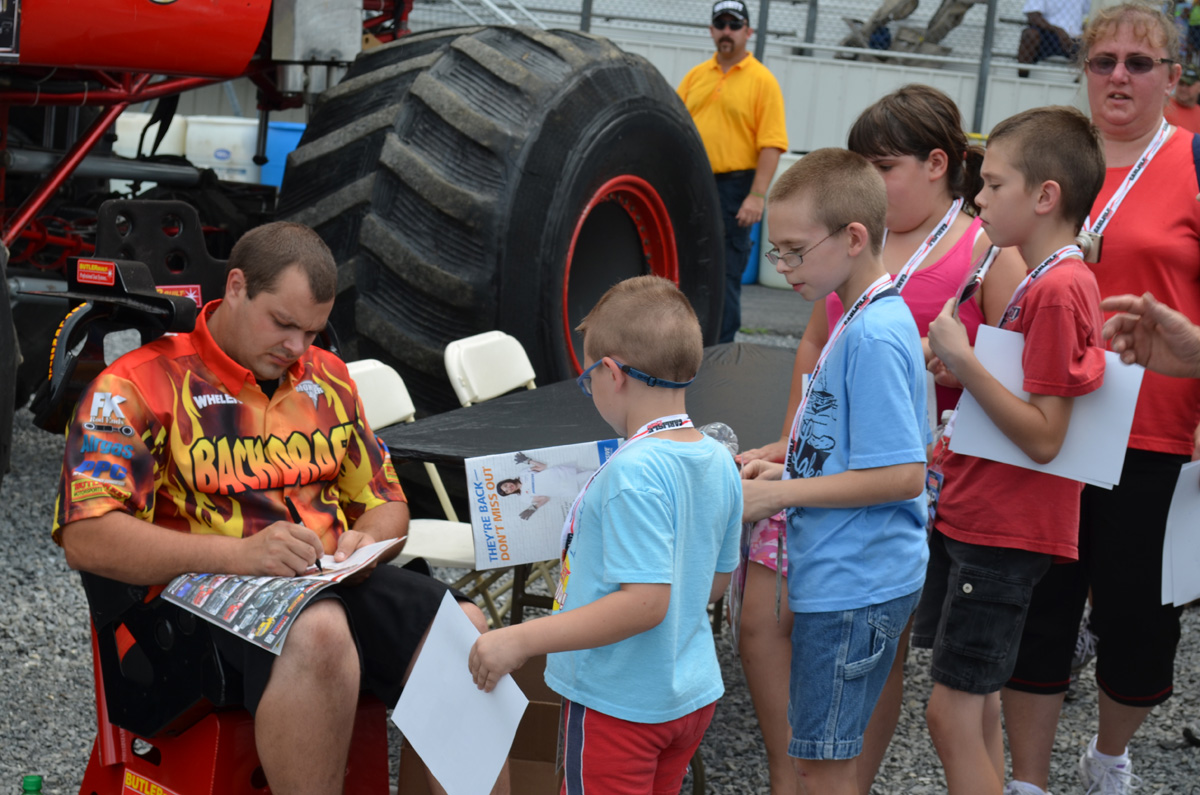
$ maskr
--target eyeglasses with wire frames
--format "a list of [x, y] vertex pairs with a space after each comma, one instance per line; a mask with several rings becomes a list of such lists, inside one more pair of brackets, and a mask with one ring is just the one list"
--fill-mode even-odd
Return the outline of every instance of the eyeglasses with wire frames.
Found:
[[651, 387], [660, 387], [670, 389], [680, 389], [689, 386], [696, 378], [681, 382], [672, 381], [665, 379], [657, 378], [621, 362], [612, 357], [601, 357], [579, 375], [576, 380], [583, 394], [588, 397], [592, 396], [591, 372], [607, 358], [612, 360], [622, 372], [637, 380], [641, 381]]
[[816, 243], [803, 252], [796, 250], [780, 252], [776, 247], [767, 252], [766, 257], [773, 266], [782, 262], [785, 268], [793, 269], [803, 264], [804, 258], [825, 241], [844, 230], [849, 224], [842, 224]]
[[1085, 63], [1088, 70], [1094, 74], [1101, 76], [1107, 76], [1112, 74], [1117, 64], [1124, 64], [1127, 72], [1132, 75], [1140, 75], [1148, 73], [1158, 64], [1173, 64], [1177, 61], [1170, 58], [1156, 58], [1146, 55], [1135, 54], [1127, 56], [1123, 61], [1108, 55], [1102, 55], [1086, 59]]
[[746, 25], [742, 20], [734, 18], [723, 18], [712, 21], [712, 26], [718, 30], [724, 30], [727, 28], [732, 31], [739, 31]]

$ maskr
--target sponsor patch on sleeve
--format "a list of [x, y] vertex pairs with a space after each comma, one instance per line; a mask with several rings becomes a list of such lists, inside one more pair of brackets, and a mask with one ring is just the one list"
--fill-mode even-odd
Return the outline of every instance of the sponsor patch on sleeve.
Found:
[[71, 502], [79, 502], [104, 497], [125, 501], [131, 497], [131, 492], [113, 484], [86, 478], [75, 478], [70, 482]]

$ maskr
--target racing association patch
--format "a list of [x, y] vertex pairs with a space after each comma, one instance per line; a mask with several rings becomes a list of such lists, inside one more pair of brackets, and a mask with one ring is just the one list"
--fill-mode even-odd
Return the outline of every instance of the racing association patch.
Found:
[[323, 388], [311, 380], [305, 380], [296, 385], [295, 389], [309, 396], [312, 401], [314, 408], [317, 408], [319, 397], [325, 394]]

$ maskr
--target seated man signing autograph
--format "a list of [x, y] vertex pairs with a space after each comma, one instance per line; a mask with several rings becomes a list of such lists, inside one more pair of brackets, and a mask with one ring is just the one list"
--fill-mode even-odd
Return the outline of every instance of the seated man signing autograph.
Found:
[[[336, 266], [329, 250], [311, 228], [276, 222], [247, 232], [230, 253], [224, 299], [205, 305], [191, 333], [163, 337], [113, 362], [82, 394], [68, 436], [53, 533], [71, 567], [132, 584], [156, 586], [188, 571], [283, 576], [302, 574], [325, 552], [342, 559], [363, 545], [406, 535], [410, 513], [389, 457], [370, 430], [344, 362], [311, 343], [324, 328], [335, 298]], [[278, 657], [219, 629], [212, 632], [225, 662], [243, 673], [245, 706], [255, 717], [255, 740], [263, 768], [274, 793], [341, 793], [360, 686], [394, 706], [447, 586], [426, 576], [385, 564], [322, 592], [297, 618]], [[476, 605], [463, 600], [462, 608], [482, 632], [487, 624]], [[285, 499], [295, 504], [303, 524], [292, 523]]]

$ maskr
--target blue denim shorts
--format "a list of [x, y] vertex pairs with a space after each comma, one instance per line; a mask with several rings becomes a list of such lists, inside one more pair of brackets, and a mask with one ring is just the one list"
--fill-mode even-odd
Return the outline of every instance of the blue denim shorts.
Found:
[[916, 607], [920, 595], [919, 591], [890, 601], [853, 610], [816, 613], [795, 613], [793, 626], [790, 695], [788, 714], [791, 731], [788, 754], [795, 758], [825, 760], [851, 759], [861, 754], [863, 734], [891, 669], [900, 636]]
[[925, 587], [914, 624], [911, 643], [917, 648], [932, 648], [932, 679], [962, 693], [984, 694], [999, 691], [1013, 674], [1034, 587], [1050, 568], [1053, 556], [1019, 549], [984, 546], [957, 541], [935, 530], [930, 540], [930, 554]]

